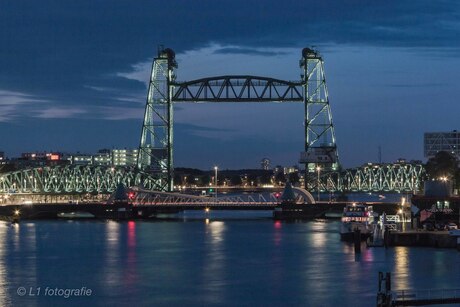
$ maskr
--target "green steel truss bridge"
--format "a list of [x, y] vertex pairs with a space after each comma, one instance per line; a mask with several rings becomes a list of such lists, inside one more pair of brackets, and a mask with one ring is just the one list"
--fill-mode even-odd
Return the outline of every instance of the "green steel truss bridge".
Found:
[[358, 168], [347, 169], [341, 172], [331, 172], [320, 176], [319, 180], [315, 179], [311, 179], [307, 184], [308, 191], [318, 191], [318, 185], [320, 191], [325, 192], [413, 192], [415, 193], [422, 190], [426, 174], [425, 170], [422, 164], [406, 163], [382, 164], [369, 164]]
[[263, 103], [271, 102], [284, 103], [303, 103], [305, 107], [304, 118], [304, 150], [300, 156], [300, 163], [305, 165], [306, 188], [311, 191], [340, 191], [419, 191], [424, 174], [422, 165], [402, 164], [371, 165], [339, 172], [339, 160], [322, 56], [316, 51], [309, 48], [302, 49], [300, 64], [302, 78], [297, 81], [288, 81], [265, 77], [246, 75], [230, 75], [205, 78], [184, 82], [176, 81], [175, 69], [178, 67], [173, 50], [160, 48], [158, 55], [153, 62], [147, 96], [136, 167], [129, 168], [91, 165], [84, 166], [72, 165], [31, 168], [0, 174], [0, 193], [50, 193], [54, 194], [83, 193], [112, 193], [120, 182], [129, 188], [134, 186], [157, 191], [172, 191], [174, 186], [173, 179], [174, 166], [173, 161], [173, 103], [218, 103], [227, 102], [238, 103], [242, 102]]
[[6, 173], [0, 174], [0, 193], [41, 193], [62, 194], [95, 193], [106, 194], [111, 193], [116, 190], [117, 185], [121, 183], [128, 187], [133, 186], [141, 186], [150, 190], [158, 190], [157, 180], [152, 175], [133, 168], [121, 167], [113, 167], [86, 165], [66, 165], [64, 166], [40, 167], [27, 169]]
[[[152, 175], [134, 168], [119, 168], [86, 165], [88, 166], [65, 165], [67, 166], [40, 167], [0, 174], [0, 193], [39, 193], [62, 194], [94, 193], [106, 194], [114, 192], [118, 184], [121, 183], [128, 187], [142, 187], [147, 190], [161, 191], [156, 179]], [[320, 191], [327, 192], [415, 192], [421, 189], [425, 175], [425, 170], [421, 164], [371, 164], [358, 168], [348, 169], [342, 172], [332, 172], [320, 176], [319, 185]], [[318, 182], [316, 179], [308, 182], [308, 191], [317, 191]]]

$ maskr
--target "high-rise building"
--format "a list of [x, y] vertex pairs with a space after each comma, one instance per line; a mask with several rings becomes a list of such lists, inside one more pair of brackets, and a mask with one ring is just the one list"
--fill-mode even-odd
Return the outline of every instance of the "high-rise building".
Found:
[[85, 154], [76, 154], [71, 156], [69, 160], [70, 160], [72, 164], [83, 165], [101, 165], [106, 166], [110, 165], [117, 166], [136, 166], [137, 160], [138, 149], [114, 149], [110, 150], [106, 149], [102, 149], [98, 151], [98, 153], [93, 155]]
[[113, 149], [112, 152], [112, 165], [117, 166], [136, 166], [137, 161], [138, 149]]
[[434, 156], [441, 151], [445, 151], [450, 153], [454, 155], [458, 158], [460, 158], [460, 132], [457, 132], [457, 130], [453, 130], [452, 132], [426, 132], [424, 135], [424, 155], [426, 158], [430, 158]]
[[69, 158], [71, 164], [82, 165], [88, 165], [93, 164], [93, 157], [92, 155], [84, 154], [80, 154], [78, 153], [74, 155], [70, 155]]

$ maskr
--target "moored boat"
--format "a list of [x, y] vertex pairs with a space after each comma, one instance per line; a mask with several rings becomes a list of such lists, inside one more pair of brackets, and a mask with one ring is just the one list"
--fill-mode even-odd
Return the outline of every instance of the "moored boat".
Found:
[[358, 204], [354, 203], [350, 205], [346, 205], [343, 212], [341, 221], [342, 221], [340, 232], [341, 240], [346, 241], [353, 241], [356, 231], [360, 231], [361, 240], [365, 240], [372, 235], [373, 229], [374, 220], [374, 216], [372, 207], [364, 204]]

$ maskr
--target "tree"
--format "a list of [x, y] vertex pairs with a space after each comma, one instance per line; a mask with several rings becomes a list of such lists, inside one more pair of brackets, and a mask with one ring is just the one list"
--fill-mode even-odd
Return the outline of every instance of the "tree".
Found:
[[300, 179], [300, 178], [297, 172], [294, 172], [289, 174], [289, 180], [292, 185], [299, 183]]
[[433, 157], [429, 159], [425, 167], [428, 175], [430, 179], [438, 179], [444, 177], [448, 179], [454, 179], [459, 171], [458, 166], [458, 162], [455, 156], [454, 156], [449, 153], [444, 151], [440, 151]]
[[177, 185], [182, 185], [183, 183], [183, 179], [181, 175], [179, 174], [175, 174], [174, 177], [174, 184]]
[[205, 186], [209, 185], [209, 184], [211, 180], [211, 176], [207, 174], [201, 177], [203, 178], [201, 180], [203, 185]]
[[257, 176], [256, 174], [251, 174], [247, 176], [249, 177], [248, 178], [249, 184], [257, 186], [257, 181], [258, 183]]
[[186, 183], [190, 185], [195, 184], [195, 177], [191, 175], [188, 175], [184, 178], [186, 178]]
[[231, 177], [231, 184], [234, 186], [238, 186], [242, 184], [242, 181], [240, 176], [239, 175], [235, 175]]
[[260, 184], [264, 185], [265, 184], [269, 184], [273, 183], [271, 181], [271, 173], [268, 172], [264, 172], [259, 178], [259, 180]]
[[278, 172], [275, 177], [275, 182], [278, 183], [284, 183], [286, 182], [286, 178], [283, 172]]

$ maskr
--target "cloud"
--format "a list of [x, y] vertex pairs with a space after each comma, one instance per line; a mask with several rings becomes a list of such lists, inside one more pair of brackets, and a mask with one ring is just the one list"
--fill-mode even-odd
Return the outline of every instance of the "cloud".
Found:
[[6, 122], [11, 121], [18, 117], [23, 115], [23, 111], [27, 108], [36, 103], [46, 103], [47, 101], [43, 99], [38, 98], [28, 94], [19, 92], [4, 90], [0, 90], [0, 122]]
[[85, 109], [73, 107], [56, 107], [53, 101], [40, 98], [30, 94], [6, 90], [0, 90], [0, 121], [4, 122], [26, 117], [34, 118], [51, 119], [70, 118], [79, 117], [88, 112]]
[[132, 64], [131, 67], [130, 71], [126, 72], [119, 72], [115, 74], [116, 76], [121, 77], [132, 80], [138, 81], [144, 83], [148, 86], [149, 81], [151, 72], [152, 60], [148, 60], [138, 63]]
[[119, 107], [113, 106], [111, 107], [102, 107], [101, 109], [102, 117], [107, 120], [122, 120], [137, 119], [140, 121], [142, 121], [144, 113], [144, 107], [137, 107], [139, 108], [131, 107]]
[[44, 107], [46, 108], [37, 109], [34, 114], [33, 117], [46, 119], [54, 119], [73, 118], [77, 118], [81, 116], [82, 115], [87, 113], [87, 110], [75, 108], [50, 107]]
[[5, 90], [0, 90], [0, 105], [4, 105], [2, 106], [9, 105], [11, 106], [16, 105], [20, 105], [29, 104], [37, 102], [46, 102], [47, 100], [42, 99], [35, 97], [32, 95], [25, 93], [11, 91]]
[[[234, 45], [222, 45], [215, 43], [210, 43], [200, 48], [192, 49], [177, 53], [176, 58], [179, 66], [176, 71], [178, 81], [188, 81], [206, 76], [210, 76], [234, 74], [251, 74], [251, 71], [259, 71], [258, 75], [266, 73], [279, 76], [280, 71], [286, 71], [287, 65], [292, 65], [294, 71], [299, 72], [297, 67], [300, 56], [301, 50], [297, 48], [286, 47], [270, 48], [246, 48]], [[124, 78], [141, 82], [147, 87], [150, 79], [152, 63], [152, 59], [147, 59], [137, 63], [132, 64], [128, 71], [118, 72], [114, 75]], [[279, 58], [270, 65], [267, 65], [268, 61], [267, 56], [281, 55], [282, 53], [283, 57]], [[242, 53], [237, 51], [242, 49]], [[285, 76], [289, 79], [293, 77]]]

